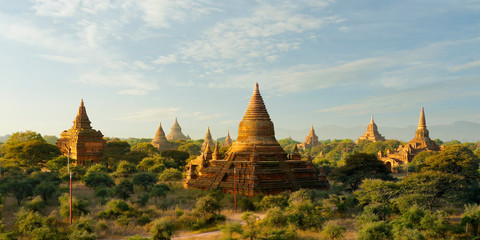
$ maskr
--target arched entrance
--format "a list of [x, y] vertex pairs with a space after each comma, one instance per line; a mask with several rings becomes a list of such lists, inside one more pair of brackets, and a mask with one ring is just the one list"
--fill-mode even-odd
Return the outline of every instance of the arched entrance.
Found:
[[393, 172], [392, 169], [393, 171], [392, 166], [391, 162], [386, 162], [385, 165], [390, 172]]

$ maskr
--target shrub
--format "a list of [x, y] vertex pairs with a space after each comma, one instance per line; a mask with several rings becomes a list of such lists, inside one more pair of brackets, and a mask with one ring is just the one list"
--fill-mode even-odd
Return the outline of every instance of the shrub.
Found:
[[344, 239], [344, 234], [346, 230], [347, 229], [343, 226], [339, 225], [337, 221], [328, 221], [325, 225], [322, 231], [322, 234], [325, 239], [332, 240]]
[[262, 210], [267, 210], [271, 208], [278, 207], [282, 209], [286, 208], [288, 205], [288, 197], [285, 195], [270, 195], [263, 197], [263, 198], [258, 205], [258, 208]]
[[170, 169], [166, 169], [158, 176], [159, 180], [164, 181], [177, 181], [182, 179], [182, 171], [181, 173], [178, 169], [172, 168], [168, 168]]
[[174, 227], [169, 218], [162, 218], [154, 222], [150, 232], [151, 232], [152, 236], [152, 240], [169, 240], [173, 234]]
[[377, 222], [374, 222], [366, 223], [359, 232], [359, 240], [389, 240], [393, 239], [392, 236], [392, 228], [388, 223], [381, 221]]

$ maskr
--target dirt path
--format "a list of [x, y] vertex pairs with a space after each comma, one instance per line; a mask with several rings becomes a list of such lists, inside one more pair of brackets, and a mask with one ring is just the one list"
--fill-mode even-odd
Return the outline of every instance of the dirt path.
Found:
[[[185, 235], [181, 235], [172, 237], [172, 239], [214, 239], [214, 237], [218, 237], [222, 234], [220, 230], [216, 230], [216, 231], [192, 234], [188, 234], [188, 232], [185, 233]], [[243, 213], [229, 213], [224, 215], [228, 216], [227, 217], [227, 221], [235, 222], [239, 222], [242, 226], [246, 224], [245, 223], [241, 218], [241, 217]], [[265, 217], [265, 213], [254, 213], [260, 218], [258, 219], [262, 219]]]

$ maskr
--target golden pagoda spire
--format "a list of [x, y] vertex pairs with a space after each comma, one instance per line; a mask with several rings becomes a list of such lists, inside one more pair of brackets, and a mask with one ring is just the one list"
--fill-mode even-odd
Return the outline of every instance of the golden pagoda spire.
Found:
[[254, 93], [253, 94], [250, 101], [246, 111], [243, 117], [243, 120], [270, 120], [270, 118], [265, 106], [262, 96], [260, 94], [259, 90], [258, 83], [255, 83]]
[[212, 158], [214, 160], [219, 160], [221, 159], [221, 155], [219, 151], [218, 141], [216, 141], [216, 142]]
[[77, 115], [74, 121], [73, 120], [74, 126], [72, 127], [79, 129], [89, 129], [93, 128], [90, 125], [91, 123], [88, 117], [84, 103], [83, 99], [82, 97], [81, 101]]
[[419, 120], [418, 128], [420, 129], [421, 128], [426, 128], [426, 123], [424, 110], [423, 106], [422, 106], [420, 115]]
[[202, 151], [214, 144], [212, 136], [210, 132], [210, 128], [208, 126], [207, 130], [204, 140], [204, 144], [203, 142], [201, 150], [202, 150]]

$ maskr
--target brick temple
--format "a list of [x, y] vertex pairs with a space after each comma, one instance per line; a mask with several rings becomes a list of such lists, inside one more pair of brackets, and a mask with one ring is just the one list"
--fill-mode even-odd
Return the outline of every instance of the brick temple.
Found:
[[392, 171], [394, 171], [393, 168], [403, 164], [409, 163], [418, 153], [425, 151], [438, 151], [442, 149], [434, 141], [430, 139], [429, 135], [429, 131], [427, 129], [424, 109], [422, 106], [421, 110], [418, 127], [415, 133], [415, 137], [408, 143], [404, 145], [399, 146], [396, 151], [392, 152], [388, 150], [384, 153], [380, 151], [378, 153], [378, 158], [385, 163], [387, 167]]
[[195, 188], [206, 190], [221, 188], [223, 192], [233, 193], [236, 185], [237, 194], [249, 196], [260, 194], [275, 194], [286, 191], [294, 191], [301, 188], [328, 189], [329, 184], [325, 174], [319, 174], [311, 161], [303, 161], [296, 147], [293, 154], [289, 154], [283, 149], [275, 138], [274, 125], [270, 118], [258, 88], [258, 84], [255, 84], [254, 92], [243, 118], [239, 125], [238, 136], [222, 160], [218, 150], [218, 144], [216, 144], [213, 153], [210, 147], [205, 148], [203, 153], [185, 167], [186, 177], [184, 184], [185, 188]]
[[381, 141], [385, 141], [385, 139], [379, 132], [376, 124], [375, 123], [372, 114], [371, 120], [368, 126], [367, 127], [367, 131], [360, 137], [356, 141], [357, 144], [360, 140], [366, 140], [374, 142]]
[[89, 119], [82, 99], [76, 118], [73, 122], [73, 126], [68, 130], [64, 130], [61, 135], [56, 144], [60, 149], [63, 156], [68, 156], [70, 150], [70, 157], [77, 160], [76, 165], [84, 165], [88, 163], [97, 163], [100, 161], [107, 146], [106, 142], [103, 138], [103, 134], [99, 131], [96, 130], [91, 127], [91, 123]]
[[299, 147], [305, 150], [307, 149], [311, 149], [311, 148], [316, 146], [319, 145], [318, 137], [315, 133], [313, 126], [312, 124], [309, 135], [306, 137], [304, 142], [300, 144], [298, 144], [298, 148]]

